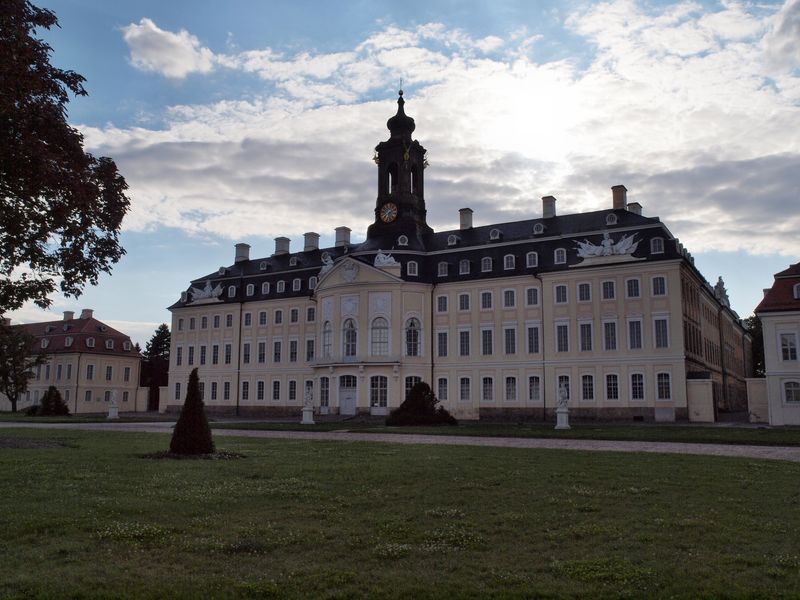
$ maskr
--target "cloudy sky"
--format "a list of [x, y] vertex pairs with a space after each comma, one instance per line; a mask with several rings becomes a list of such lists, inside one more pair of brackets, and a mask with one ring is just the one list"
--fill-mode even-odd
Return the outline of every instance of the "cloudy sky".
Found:
[[[62, 27], [44, 35], [54, 48], [54, 63], [85, 75], [90, 96], [71, 101], [69, 119], [83, 131], [88, 151], [114, 158], [129, 184], [132, 203], [122, 239], [128, 253], [112, 273], [78, 299], [55, 298], [54, 311], [92, 307], [99, 318], [126, 331], [143, 345], [158, 323], [170, 321], [166, 308], [194, 278], [233, 262], [233, 243], [250, 242], [252, 257], [271, 255], [274, 237], [285, 234], [299, 250], [305, 230], [319, 231], [322, 245], [332, 244], [334, 226], [348, 225], [358, 241], [371, 223], [377, 184], [371, 149], [389, 136], [384, 123], [393, 113], [401, 79], [418, 138], [430, 152], [425, 184], [429, 223], [438, 230], [457, 226], [457, 209], [473, 207], [476, 225], [541, 215], [541, 196], [556, 195], [560, 214], [610, 207], [612, 184], [626, 184], [629, 200], [641, 202], [645, 216], [659, 216], [692, 253], [707, 280], [723, 276], [738, 314], [749, 316], [774, 274], [800, 258], [800, 2], [705, 2], [433, 1], [429, 0], [326, 2], [295, 0], [164, 1], [50, 0], [45, 6], [55, 11]], [[12, 315], [16, 322], [54, 318], [28, 306]]]

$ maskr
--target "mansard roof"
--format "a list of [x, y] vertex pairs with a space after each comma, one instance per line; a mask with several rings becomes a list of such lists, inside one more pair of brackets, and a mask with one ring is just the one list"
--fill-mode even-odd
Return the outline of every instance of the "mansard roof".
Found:
[[[48, 354], [80, 353], [89, 354], [138, 357], [129, 336], [110, 327], [94, 317], [59, 320], [26, 324], [12, 325], [12, 328], [19, 328], [36, 337], [35, 347], [31, 350]], [[107, 341], [112, 341], [111, 348], [107, 347]], [[94, 339], [94, 345], [90, 345], [89, 339]], [[42, 346], [42, 340], [46, 340], [46, 346]], [[124, 350], [127, 342], [128, 350]], [[68, 345], [68, 338], [72, 340]]]
[[755, 310], [756, 313], [787, 311], [800, 311], [800, 298], [796, 298], [795, 290], [795, 286], [800, 284], [800, 262], [774, 275], [775, 280], [772, 287], [768, 290], [764, 297]]

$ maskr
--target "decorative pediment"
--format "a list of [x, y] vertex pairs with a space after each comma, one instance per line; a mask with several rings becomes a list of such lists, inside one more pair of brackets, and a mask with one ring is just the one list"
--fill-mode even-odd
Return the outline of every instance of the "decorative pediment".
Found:
[[317, 286], [316, 291], [338, 286], [352, 285], [358, 283], [399, 283], [403, 281], [399, 276], [399, 266], [376, 267], [358, 260], [351, 257], [341, 257], [330, 267], [320, 272], [320, 279]]

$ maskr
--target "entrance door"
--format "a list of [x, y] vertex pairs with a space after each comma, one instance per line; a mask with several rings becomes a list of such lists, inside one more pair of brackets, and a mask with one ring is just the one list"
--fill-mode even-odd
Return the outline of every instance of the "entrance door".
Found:
[[357, 388], [356, 377], [351, 375], [344, 375], [339, 378], [340, 382], [339, 391], [339, 413], [342, 415], [356, 415], [357, 393]]

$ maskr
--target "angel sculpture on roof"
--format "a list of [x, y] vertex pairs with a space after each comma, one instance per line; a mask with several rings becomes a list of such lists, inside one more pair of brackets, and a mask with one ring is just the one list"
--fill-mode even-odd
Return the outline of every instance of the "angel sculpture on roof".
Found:
[[603, 239], [598, 246], [586, 240], [576, 242], [578, 251], [578, 256], [582, 258], [588, 258], [605, 256], [632, 254], [638, 246], [639, 241], [635, 241], [636, 234], [624, 235], [615, 243], [607, 232], [603, 234]]
[[217, 298], [223, 293], [223, 288], [221, 284], [217, 284], [217, 287], [212, 288], [210, 280], [207, 280], [203, 289], [192, 287], [190, 288], [190, 292], [194, 301], [204, 299], [213, 298]]

